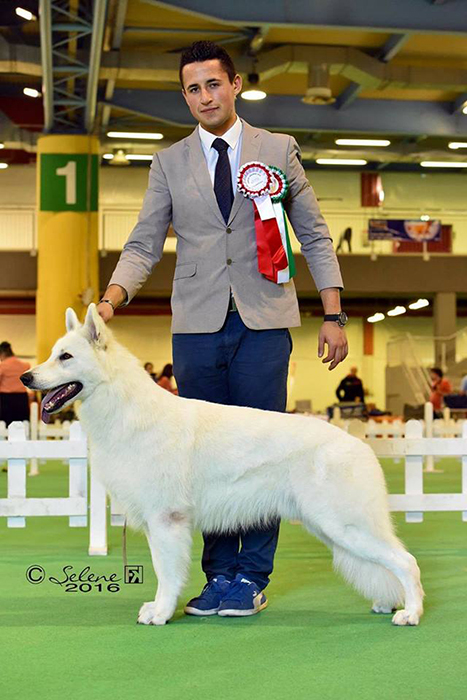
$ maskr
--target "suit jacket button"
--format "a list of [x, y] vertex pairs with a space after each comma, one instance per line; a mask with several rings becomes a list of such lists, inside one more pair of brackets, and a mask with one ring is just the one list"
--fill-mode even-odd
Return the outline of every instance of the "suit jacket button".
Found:
[[226, 262], [227, 262], [227, 265], [231, 265], [232, 263], [232, 259], [228, 258]]
[[233, 231], [232, 230], [229, 226], [226, 230], [226, 233], [229, 234]]

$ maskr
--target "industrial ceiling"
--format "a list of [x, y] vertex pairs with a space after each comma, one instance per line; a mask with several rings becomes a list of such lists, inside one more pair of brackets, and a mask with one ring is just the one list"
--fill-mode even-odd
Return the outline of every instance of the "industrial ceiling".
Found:
[[[254, 125], [294, 134], [301, 146], [304, 160], [312, 167], [317, 158], [353, 157], [367, 159], [370, 168], [415, 169], [422, 160], [467, 162], [467, 148], [448, 149], [449, 142], [467, 142], [467, 63], [467, 0], [393, 0], [379, 3], [369, 0], [174, 0], [165, 3], [157, 0], [19, 0], [2, 3], [0, 37], [0, 125], [5, 149], [0, 159], [20, 163], [33, 159], [37, 135], [42, 132], [96, 133], [101, 139], [103, 153], [123, 149], [126, 154], [148, 154], [186, 136], [195, 125], [181, 95], [177, 76], [180, 51], [195, 40], [210, 39], [227, 47], [248, 88], [248, 76], [254, 74], [267, 98], [254, 103], [238, 98], [238, 114]], [[387, 148], [338, 146], [334, 140], [344, 137], [385, 138], [391, 142]], [[116, 141], [107, 137], [108, 131], [160, 132], [164, 139], [154, 142], [132, 138]], [[15, 14], [19, 5], [35, 16], [30, 21]], [[24, 87], [34, 88], [41, 94], [36, 98], [23, 95]]]

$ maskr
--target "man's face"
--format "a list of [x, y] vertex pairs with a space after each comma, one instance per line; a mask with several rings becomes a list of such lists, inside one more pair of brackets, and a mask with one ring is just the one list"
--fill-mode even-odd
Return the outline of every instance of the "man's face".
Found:
[[182, 72], [183, 82], [183, 94], [192, 115], [207, 131], [220, 136], [228, 130], [234, 123], [236, 119], [235, 106], [235, 97], [241, 91], [242, 81], [240, 76], [236, 75], [232, 84], [218, 59], [201, 62], [196, 62], [185, 65]]

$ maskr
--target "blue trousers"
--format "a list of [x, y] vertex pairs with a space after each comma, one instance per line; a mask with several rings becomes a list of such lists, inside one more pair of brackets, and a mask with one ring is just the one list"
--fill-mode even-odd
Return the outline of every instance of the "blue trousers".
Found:
[[[289, 329], [251, 330], [246, 327], [237, 311], [228, 312], [223, 328], [215, 333], [173, 334], [173, 369], [180, 396], [199, 399], [222, 404], [243, 406], [283, 412], [286, 408], [288, 367], [292, 344]], [[224, 535], [203, 533], [204, 543], [202, 566], [208, 580], [222, 573], [230, 581], [239, 573], [253, 581], [263, 590], [269, 582], [279, 533], [279, 520], [265, 528], [247, 530], [237, 533]]]

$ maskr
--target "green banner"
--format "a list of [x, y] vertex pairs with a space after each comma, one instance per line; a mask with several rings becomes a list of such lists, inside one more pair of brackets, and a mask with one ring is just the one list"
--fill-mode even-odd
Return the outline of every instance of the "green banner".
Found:
[[40, 179], [40, 211], [74, 211], [78, 212], [91, 211], [98, 211], [98, 154], [41, 154], [40, 159], [41, 174]]

